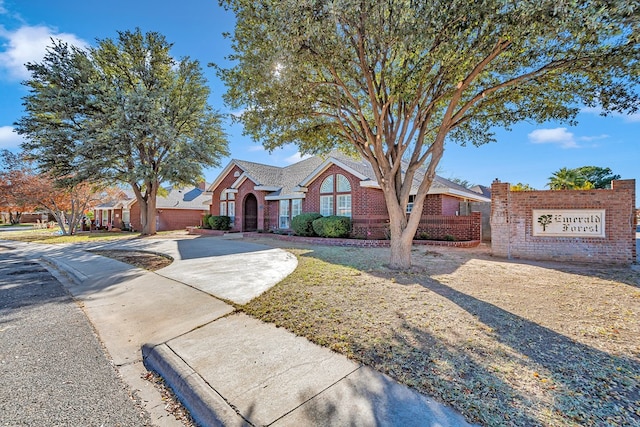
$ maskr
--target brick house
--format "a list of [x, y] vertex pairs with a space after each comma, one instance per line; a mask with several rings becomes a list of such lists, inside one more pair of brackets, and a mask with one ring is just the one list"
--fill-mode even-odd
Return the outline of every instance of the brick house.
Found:
[[[292, 218], [301, 213], [318, 212], [325, 216], [336, 215], [351, 217], [354, 237], [376, 239], [385, 237], [386, 225], [389, 219], [383, 195], [372, 168], [367, 161], [335, 152], [325, 157], [315, 156], [285, 167], [279, 167], [233, 159], [224, 169], [207, 190], [212, 194], [210, 211], [211, 215], [227, 215], [232, 217], [232, 231], [289, 230]], [[451, 234], [462, 240], [471, 240], [475, 238], [471, 230], [462, 231], [460, 227], [469, 229], [469, 217], [463, 218], [458, 216], [461, 201], [491, 202], [489, 198], [440, 177], [435, 178], [425, 202], [422, 221], [417, 233], [426, 233], [435, 238], [441, 238], [440, 234]], [[408, 211], [413, 207], [410, 199]], [[480, 227], [478, 218], [477, 231]]]
[[[163, 231], [184, 229], [189, 226], [200, 226], [203, 216], [208, 213], [211, 196], [205, 192], [206, 185], [203, 181], [199, 186], [193, 186], [181, 188], [168, 188], [167, 196], [158, 196], [156, 206], [156, 223], [157, 231]], [[94, 210], [94, 223], [102, 227], [131, 228], [137, 231], [142, 229], [140, 217], [140, 207], [132, 190], [124, 190], [118, 199], [98, 206]]]

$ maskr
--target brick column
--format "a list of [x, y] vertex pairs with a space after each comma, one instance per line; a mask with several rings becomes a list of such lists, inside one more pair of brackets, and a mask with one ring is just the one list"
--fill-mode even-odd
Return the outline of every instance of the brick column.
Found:
[[510, 184], [496, 180], [492, 183], [491, 190], [492, 201], [491, 212], [491, 250], [494, 255], [508, 258], [511, 256], [510, 251], [510, 237], [511, 233], [509, 220], [510, 204]]
[[[629, 214], [629, 227], [628, 234], [631, 241], [631, 264], [637, 259], [637, 252], [635, 243], [636, 233], [636, 227], [637, 223], [635, 209], [635, 202], [636, 198], [635, 187], [635, 179], [629, 179], [625, 180], [613, 180], [611, 183], [611, 189], [623, 198], [623, 202], [622, 206], [630, 206]], [[625, 229], [628, 224], [622, 224]]]

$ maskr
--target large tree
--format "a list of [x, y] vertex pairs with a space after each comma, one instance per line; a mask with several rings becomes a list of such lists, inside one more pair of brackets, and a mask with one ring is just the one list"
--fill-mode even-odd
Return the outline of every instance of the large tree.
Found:
[[55, 41], [41, 63], [26, 64], [32, 76], [25, 83], [31, 91], [24, 99], [26, 114], [16, 125], [19, 133], [28, 137], [24, 147], [35, 156], [41, 169], [60, 179], [83, 181], [94, 179], [130, 185], [141, 208], [142, 234], [154, 234], [156, 230], [156, 199], [158, 190], [163, 183], [178, 184], [195, 183], [202, 179], [203, 167], [219, 165], [219, 159], [227, 154], [227, 141], [221, 125], [221, 116], [208, 105], [209, 87], [198, 62], [185, 57], [178, 62], [170, 54], [171, 46], [162, 35], [152, 32], [143, 34], [138, 30], [117, 33], [119, 38], [99, 40], [97, 46], [86, 51]]
[[[433, 180], [447, 140], [465, 144], [482, 144], [494, 140], [493, 126], [507, 127], [524, 119], [539, 122], [554, 120], [573, 122], [581, 105], [601, 106], [604, 111], [635, 112], [639, 98], [633, 86], [639, 82], [638, 7], [626, 0], [566, 2], [557, 0], [525, 1], [485, 0], [481, 1], [351, 0], [221, 0], [222, 4], [234, 11], [237, 19], [233, 42], [232, 68], [219, 71], [227, 85], [226, 102], [244, 112], [240, 117], [246, 132], [270, 149], [289, 143], [297, 143], [303, 152], [316, 153], [338, 147], [354, 151], [371, 163], [384, 195], [390, 218], [391, 246], [391, 265], [401, 269], [411, 265], [411, 244], [417, 228], [426, 194]], [[409, 195], [417, 189], [411, 215], [405, 216]]]
[[57, 179], [46, 173], [40, 173], [34, 168], [31, 160], [22, 153], [16, 154], [3, 149], [0, 153], [0, 208], [9, 210], [11, 223], [19, 223], [22, 213], [41, 211], [51, 215], [55, 219], [63, 234], [68, 235], [75, 234], [88, 210], [101, 202], [104, 194], [110, 194], [112, 190], [98, 187], [87, 182], [82, 182], [66, 177]]
[[45, 174], [40, 174], [35, 177], [39, 183], [38, 190], [31, 194], [34, 202], [41, 209], [53, 216], [63, 235], [74, 235], [81, 228], [83, 220], [90, 210], [102, 202], [100, 195], [103, 190], [87, 182], [81, 182], [70, 185], [60, 186], [58, 182]]
[[610, 188], [612, 180], [620, 179], [621, 175], [613, 174], [611, 169], [593, 166], [584, 166], [574, 169], [562, 168], [555, 172], [549, 179], [548, 185], [552, 190], [569, 189], [589, 189], [593, 188], [600, 189]]
[[593, 185], [593, 188], [602, 189], [611, 188], [611, 181], [620, 179], [621, 175], [617, 174], [613, 174], [612, 170], [608, 167], [587, 166], [583, 166], [576, 169], [577, 173]]
[[569, 169], [565, 167], [560, 169], [552, 174], [552, 176], [548, 178], [549, 182], [547, 184], [551, 190], [571, 190], [588, 189], [593, 188], [593, 184], [589, 182], [574, 169]]
[[5, 211], [9, 213], [9, 220], [11, 224], [19, 224], [23, 213], [28, 212], [34, 212], [38, 206], [34, 201], [32, 194], [36, 191], [38, 191], [39, 181], [28, 164], [21, 156], [5, 149], [0, 152], [0, 211]]

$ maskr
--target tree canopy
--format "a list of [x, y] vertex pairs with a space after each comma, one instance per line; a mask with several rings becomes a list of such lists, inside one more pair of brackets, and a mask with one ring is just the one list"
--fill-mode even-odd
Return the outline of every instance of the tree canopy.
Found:
[[530, 185], [526, 183], [524, 183], [518, 182], [510, 187], [511, 191], [535, 191], [536, 189]]
[[16, 224], [20, 223], [22, 214], [26, 212], [34, 212], [38, 206], [31, 194], [38, 190], [38, 181], [32, 170], [23, 160], [20, 156], [5, 149], [0, 152], [0, 211], [4, 211], [9, 212], [9, 219], [12, 224]]
[[592, 187], [598, 189], [611, 188], [611, 181], [620, 179], [621, 175], [617, 174], [613, 174], [612, 170], [608, 167], [584, 166], [576, 169], [577, 173], [594, 186]]
[[26, 114], [17, 124], [17, 132], [28, 137], [24, 147], [37, 160], [39, 168], [50, 173], [60, 182], [72, 183], [99, 180], [130, 185], [140, 205], [142, 213], [143, 234], [155, 234], [155, 207], [157, 192], [162, 184], [193, 184], [202, 179], [203, 167], [219, 165], [219, 159], [227, 154], [227, 141], [221, 125], [221, 116], [208, 105], [209, 88], [199, 63], [188, 58], [177, 61], [170, 54], [171, 44], [160, 34], [153, 32], [143, 34], [137, 29], [118, 33], [118, 39], [98, 40], [97, 46], [85, 51], [57, 40], [48, 51], [42, 62], [26, 64], [32, 77], [24, 83], [31, 90], [24, 100]]
[[[269, 149], [295, 142], [304, 153], [319, 153], [338, 147], [358, 154], [371, 163], [384, 194], [390, 218], [391, 265], [400, 268], [409, 267], [411, 245], [426, 196], [447, 142], [480, 145], [494, 140], [493, 127], [506, 127], [523, 120], [539, 122], [554, 120], [573, 122], [581, 105], [600, 106], [604, 112], [635, 112], [639, 106], [636, 86], [640, 81], [638, 61], [639, 10], [633, 2], [589, 0], [576, 3], [546, 0], [535, 2], [512, 2], [500, 0], [458, 1], [373, 0], [369, 1], [338, 0], [326, 1], [302, 0], [222, 0], [223, 4], [235, 12], [237, 19], [233, 42], [232, 68], [219, 71], [228, 88], [225, 100], [234, 108], [240, 109], [245, 132]], [[406, 206], [412, 192], [416, 192], [412, 213], [406, 217]]]
[[10, 211], [10, 219], [12, 223], [19, 223], [23, 212], [46, 212], [54, 217], [63, 234], [74, 234], [88, 210], [101, 202], [101, 195], [97, 193], [98, 188], [86, 182], [72, 182], [68, 180], [62, 185], [48, 174], [40, 173], [33, 168], [32, 163], [23, 153], [15, 154], [7, 150], [1, 150], [0, 155], [0, 208]]
[[613, 174], [611, 169], [593, 166], [585, 166], [577, 168], [571, 169], [566, 168], [562, 168], [554, 173], [549, 179], [548, 185], [550, 189], [554, 190], [577, 189], [589, 189], [594, 188], [599, 189], [610, 188], [612, 180], [620, 179], [621, 175]]

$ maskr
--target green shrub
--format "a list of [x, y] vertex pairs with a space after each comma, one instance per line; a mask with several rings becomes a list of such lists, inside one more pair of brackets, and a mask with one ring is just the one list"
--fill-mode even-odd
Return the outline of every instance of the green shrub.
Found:
[[210, 226], [209, 219], [213, 216], [210, 214], [205, 214], [203, 218], [202, 227], [204, 229], [211, 229], [211, 224]]
[[211, 216], [208, 220], [210, 227], [215, 230], [229, 230], [231, 227], [231, 218], [228, 216], [221, 215], [223, 216]]
[[343, 216], [327, 216], [329, 217], [324, 217], [314, 220], [312, 224], [314, 232], [321, 237], [336, 238], [348, 237], [351, 230], [351, 219]]
[[322, 217], [321, 213], [304, 213], [294, 217], [291, 222], [291, 227], [295, 235], [309, 237], [316, 235], [312, 226], [313, 221]]

